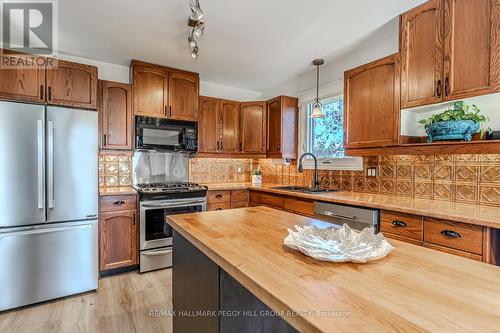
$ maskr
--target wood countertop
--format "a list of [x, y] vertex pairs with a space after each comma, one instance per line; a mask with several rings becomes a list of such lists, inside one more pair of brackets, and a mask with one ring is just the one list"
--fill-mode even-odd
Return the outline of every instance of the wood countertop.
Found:
[[389, 210], [455, 221], [477, 225], [486, 226], [500, 229], [500, 207], [494, 207], [481, 205], [452, 202], [387, 195], [343, 191], [315, 194], [311, 194], [274, 189], [277, 187], [286, 185], [267, 184], [257, 185], [250, 183], [229, 183], [227, 184], [206, 184], [209, 190], [238, 189], [248, 189], [315, 200], [350, 205]]
[[298, 225], [325, 224], [313, 219], [265, 207], [254, 207], [218, 212], [210, 212], [168, 216], [167, 222], [213, 261], [273, 310], [284, 311], [283, 318], [301, 332], [500, 332], [500, 267], [494, 266], [394, 240], [388, 240], [395, 248], [385, 259], [365, 264], [320, 262], [283, 246], [283, 241], [287, 234], [287, 229]]

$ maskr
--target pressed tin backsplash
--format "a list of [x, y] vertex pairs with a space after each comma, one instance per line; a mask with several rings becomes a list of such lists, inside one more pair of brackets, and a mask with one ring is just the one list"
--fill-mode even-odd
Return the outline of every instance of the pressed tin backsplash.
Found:
[[251, 181], [251, 174], [253, 165], [253, 161], [250, 159], [229, 159], [207, 158], [191, 158], [189, 164], [190, 168], [189, 173], [191, 182], [202, 183], [223, 183], [246, 182]]
[[[410, 155], [388, 156], [384, 155], [364, 158], [364, 171], [333, 171], [319, 170], [319, 178], [322, 185], [345, 191], [385, 194], [410, 197], [470, 203], [493, 206], [500, 206], [500, 154], [482, 155], [478, 154], [458, 155]], [[312, 184], [313, 170], [307, 170], [299, 174], [295, 160], [289, 165], [274, 165], [270, 159], [244, 159], [192, 158], [189, 165], [190, 181], [200, 183], [230, 183], [251, 181], [252, 169], [261, 168], [264, 183], [308, 186]], [[128, 186], [132, 184], [131, 167], [131, 156], [106, 154], [99, 157], [99, 186]], [[366, 169], [369, 165], [377, 167], [377, 177], [366, 177]]]
[[[349, 191], [395, 195], [409, 197], [482, 204], [492, 206], [500, 206], [500, 154], [481, 155], [477, 154], [463, 154], [461, 155], [418, 155], [380, 156], [364, 158], [364, 171], [333, 171], [319, 170], [319, 178], [322, 185], [345, 191]], [[295, 161], [288, 165], [274, 165], [270, 159], [253, 160], [205, 159], [198, 158], [190, 161], [190, 179], [195, 182], [212, 183], [250, 181], [251, 171], [257, 167], [262, 170], [264, 183], [299, 185], [308, 186], [312, 184], [313, 170], [307, 170], [299, 174]], [[377, 177], [366, 177], [366, 169], [369, 165], [377, 167]], [[245, 166], [243, 175], [234, 173], [234, 168], [242, 162]]]

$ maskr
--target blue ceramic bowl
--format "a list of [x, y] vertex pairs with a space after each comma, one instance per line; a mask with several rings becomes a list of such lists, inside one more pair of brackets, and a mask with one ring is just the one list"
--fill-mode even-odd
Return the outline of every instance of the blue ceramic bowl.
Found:
[[480, 126], [478, 122], [471, 120], [453, 120], [451, 121], [447, 121], [437, 122], [431, 125], [426, 127], [426, 131], [428, 135], [428, 142], [431, 143], [434, 141], [451, 140], [457, 140], [472, 141], [472, 135], [476, 133]]

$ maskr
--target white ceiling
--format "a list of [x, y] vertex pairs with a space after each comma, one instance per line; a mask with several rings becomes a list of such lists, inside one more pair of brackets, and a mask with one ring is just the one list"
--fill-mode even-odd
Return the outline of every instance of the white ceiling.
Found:
[[360, 41], [401, 13], [425, 1], [422, 0], [199, 0], [205, 13], [206, 28], [204, 37], [200, 44], [200, 57], [196, 62], [191, 59], [187, 45], [187, 18], [189, 14], [188, 0], [59, 0], [59, 51], [70, 55], [129, 66], [131, 58], [198, 72], [203, 80], [236, 87], [260, 91], [272, 88], [308, 70], [312, 59], [322, 57], [328, 60], [344, 55]]

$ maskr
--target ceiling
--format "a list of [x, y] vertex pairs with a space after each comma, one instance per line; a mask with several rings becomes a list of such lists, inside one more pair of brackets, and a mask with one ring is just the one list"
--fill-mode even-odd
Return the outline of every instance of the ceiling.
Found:
[[199, 72], [202, 80], [246, 89], [260, 91], [274, 87], [308, 70], [312, 59], [322, 57], [329, 61], [344, 55], [360, 41], [401, 13], [425, 1], [423, 0], [261, 0], [199, 0], [205, 13], [206, 28], [204, 37], [200, 44], [200, 57], [196, 62], [191, 59], [187, 44], [187, 18], [189, 14], [188, 0], [59, 0], [59, 51], [70, 55], [129, 66], [131, 58], [177, 68]]

